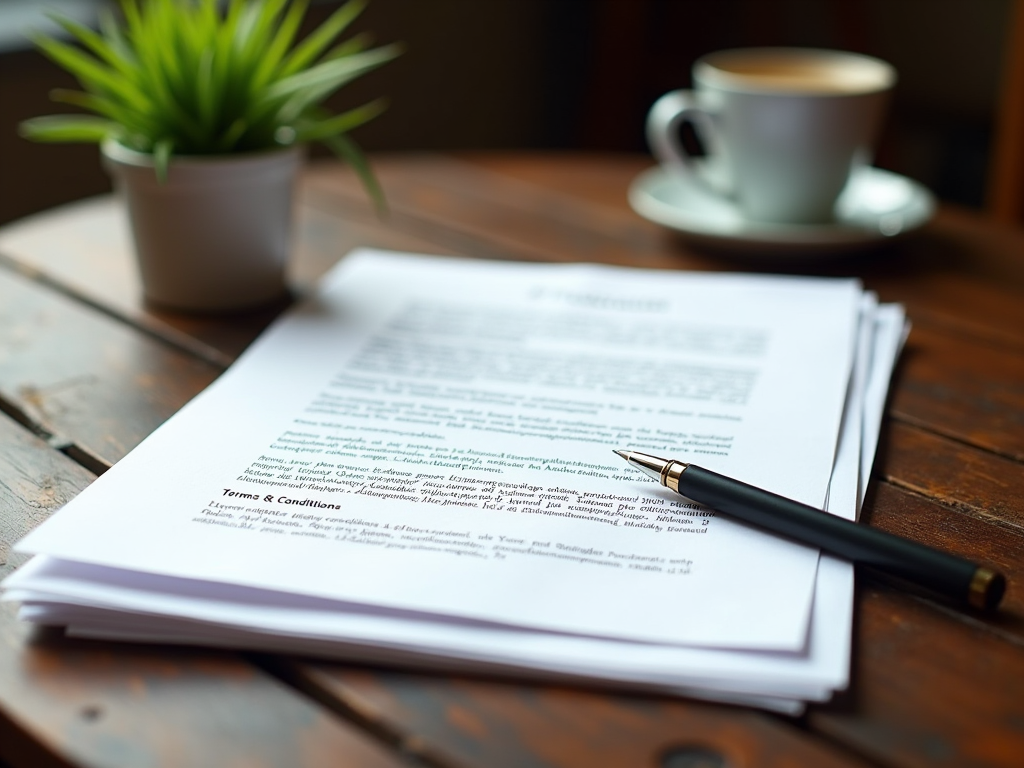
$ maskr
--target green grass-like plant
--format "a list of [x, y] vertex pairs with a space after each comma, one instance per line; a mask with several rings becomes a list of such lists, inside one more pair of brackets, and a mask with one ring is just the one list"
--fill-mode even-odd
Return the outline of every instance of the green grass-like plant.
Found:
[[385, 106], [382, 98], [340, 114], [330, 114], [323, 106], [324, 100], [347, 83], [398, 56], [401, 48], [395, 44], [374, 48], [365, 34], [335, 42], [365, 6], [365, 0], [350, 0], [301, 41], [296, 39], [309, 0], [121, 0], [121, 19], [108, 12], [101, 17], [99, 33], [59, 14], [50, 15], [80, 46], [37, 33], [32, 39], [45, 55], [75, 76], [84, 90], [55, 90], [50, 98], [94, 113], [37, 117], [20, 123], [21, 134], [32, 140], [53, 142], [102, 142], [110, 137], [131, 149], [152, 155], [158, 177], [165, 179], [171, 156], [243, 153], [314, 141], [323, 143], [352, 166], [379, 207], [384, 198], [364, 155], [347, 132], [377, 116]]

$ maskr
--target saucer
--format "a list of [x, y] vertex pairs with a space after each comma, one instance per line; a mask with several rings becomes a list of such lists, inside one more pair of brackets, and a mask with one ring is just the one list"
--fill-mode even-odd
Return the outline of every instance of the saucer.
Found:
[[873, 167], [865, 167], [854, 173], [836, 204], [836, 221], [825, 224], [792, 225], [757, 222], [745, 219], [733, 201], [716, 195], [695, 180], [656, 166], [640, 174], [629, 187], [629, 202], [634, 210], [647, 219], [680, 232], [689, 240], [706, 246], [753, 254], [766, 253], [776, 257], [786, 255], [799, 256], [824, 253], [841, 253], [862, 249], [896, 239], [924, 225], [935, 213], [935, 199], [929, 191], [911, 179]]

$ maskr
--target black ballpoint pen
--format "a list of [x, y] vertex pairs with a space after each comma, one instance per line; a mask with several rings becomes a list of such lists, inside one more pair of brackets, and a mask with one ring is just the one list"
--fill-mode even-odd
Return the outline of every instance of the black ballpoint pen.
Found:
[[981, 609], [989, 610], [997, 608], [1005, 590], [1005, 577], [991, 569], [895, 535], [834, 516], [815, 508], [684, 462], [663, 459], [637, 452], [614, 450], [617, 455], [664, 486], [697, 503], [739, 520], [830, 554], [901, 578]]

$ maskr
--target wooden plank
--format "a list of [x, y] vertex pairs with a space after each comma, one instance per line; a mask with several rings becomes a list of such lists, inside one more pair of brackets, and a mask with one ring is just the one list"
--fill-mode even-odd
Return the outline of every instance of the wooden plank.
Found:
[[[405, 764], [376, 741], [233, 654], [219, 652], [72, 641], [51, 632], [34, 631], [16, 618], [13, 604], [0, 603], [0, 756], [15, 768], [78, 765], [112, 767], [245, 766], [360, 766], [384, 768]], [[10, 545], [91, 482], [93, 476], [0, 413], [0, 466], [6, 467], [0, 493], [0, 577], [20, 561], [9, 557]]]
[[94, 479], [94, 475], [44, 443], [0, 412], [0, 466], [5, 467], [0, 487], [0, 580], [26, 560], [26, 556], [13, 554], [10, 547], [55, 511], [73, 498]]
[[[301, 670], [307, 689], [324, 700], [334, 700], [387, 730], [414, 755], [449, 763], [497, 768], [617, 768], [621, 766], [722, 765], [734, 768], [768, 768], [772, 766], [862, 766], [864, 762], [807, 736], [783, 721], [753, 711], [665, 698], [614, 695], [552, 686], [540, 686], [477, 679], [362, 671], [335, 664], [306, 665]], [[665, 761], [665, 757], [678, 752], [678, 764]], [[702, 751], [707, 755], [702, 762], [693, 757]], [[690, 763], [681, 756], [689, 753]]]
[[962, 443], [946, 439], [932, 433], [898, 421], [889, 423], [875, 473], [901, 487], [934, 500], [961, 513], [989, 521], [1024, 534], [1024, 507], [1020, 504], [1024, 494], [1024, 472], [1019, 462], [1007, 459]]
[[896, 768], [1019, 768], [1024, 750], [1024, 657], [1019, 646], [969, 622], [952, 621], [934, 608], [907, 595], [882, 588], [862, 588], [858, 608], [851, 692], [828, 707], [813, 707], [807, 718], [809, 727], [882, 764]]
[[[446, 249], [483, 258], [537, 261], [586, 261], [660, 268], [706, 268], [712, 263], [691, 252], [676, 253], [668, 247], [673, 239], [670, 234], [645, 222], [631, 212], [612, 208], [597, 208], [580, 201], [474, 169], [471, 165], [436, 156], [424, 155], [398, 159], [380, 158], [375, 165], [387, 193], [391, 210], [389, 225], [399, 230], [433, 242]], [[308, 202], [322, 210], [342, 211], [347, 220], [369, 221], [372, 211], [359, 195], [354, 178], [330, 165], [312, 169], [307, 177]]]
[[947, 334], [988, 344], [994, 343], [1019, 350], [1024, 349], [1024, 302], [1020, 301], [1021, 290], [967, 275], [952, 273], [931, 273], [924, 270], [907, 276], [868, 279], [868, 287], [878, 292], [882, 300], [902, 303], [908, 310], [909, 317], [914, 324], [937, 329]]
[[988, 345], [919, 323], [912, 331], [895, 377], [890, 407], [893, 416], [936, 432], [1019, 461], [1024, 459], [1024, 354], [1015, 348], [998, 346], [995, 339]]
[[69, 437], [85, 452], [109, 464], [117, 460], [214, 379], [220, 370], [213, 365], [176, 350], [24, 278], [0, 269], [0, 398], [27, 416], [32, 423], [59, 437]]
[[526, 155], [516, 152], [490, 153], [459, 153], [456, 158], [478, 169], [529, 185], [531, 189], [544, 189], [582, 202], [625, 213], [635, 222], [634, 214], [628, 211], [627, 192], [629, 185], [639, 174], [655, 165], [654, 159], [646, 155], [628, 154], [561, 153], [554, 156], [542, 153]]

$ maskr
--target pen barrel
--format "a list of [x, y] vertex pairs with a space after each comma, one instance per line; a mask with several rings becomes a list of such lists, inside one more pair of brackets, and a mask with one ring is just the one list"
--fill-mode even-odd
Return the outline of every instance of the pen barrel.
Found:
[[1001, 598], [1005, 584], [1002, 576], [967, 560], [891, 534], [837, 517], [818, 509], [695, 466], [690, 464], [678, 477], [678, 493], [733, 518], [839, 557], [907, 580], [948, 596], [971, 603], [977, 607], [994, 608]]

